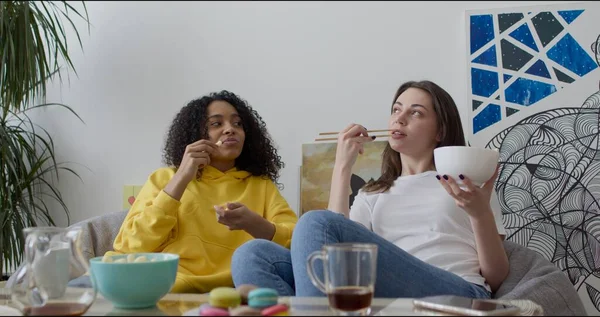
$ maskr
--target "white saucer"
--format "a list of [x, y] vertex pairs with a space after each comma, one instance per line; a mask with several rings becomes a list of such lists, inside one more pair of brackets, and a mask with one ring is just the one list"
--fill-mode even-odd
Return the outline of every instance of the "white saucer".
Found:
[[199, 316], [200, 310], [199, 306], [198, 308], [195, 308], [188, 311], [183, 314], [182, 316]]
[[0, 316], [22, 316], [22, 314], [18, 309], [8, 306], [4, 305], [0, 305]]

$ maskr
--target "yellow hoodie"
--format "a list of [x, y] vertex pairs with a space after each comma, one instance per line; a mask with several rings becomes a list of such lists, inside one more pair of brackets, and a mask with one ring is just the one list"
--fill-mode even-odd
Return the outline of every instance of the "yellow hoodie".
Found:
[[152, 173], [138, 195], [123, 223], [113, 245], [115, 251], [106, 254], [145, 252], [162, 252], [179, 254], [180, 258], [177, 278], [171, 292], [182, 293], [195, 292], [206, 293], [217, 287], [224, 286], [233, 286], [230, 268], [232, 253], [245, 242], [254, 238], [243, 230], [230, 231], [227, 227], [217, 222], [217, 215], [213, 206], [222, 205], [228, 202], [240, 202], [275, 225], [276, 230], [272, 241], [287, 248], [290, 247], [292, 232], [297, 221], [297, 217], [272, 181], [234, 168], [223, 173], [212, 166], [207, 166], [202, 171], [202, 177], [189, 183], [180, 201], [175, 200], [162, 190], [175, 174], [175, 168], [161, 168]]

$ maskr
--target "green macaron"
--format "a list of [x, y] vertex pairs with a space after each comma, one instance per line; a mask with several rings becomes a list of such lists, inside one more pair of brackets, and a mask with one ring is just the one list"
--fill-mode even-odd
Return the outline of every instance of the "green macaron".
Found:
[[278, 304], [278, 294], [276, 290], [268, 288], [258, 288], [249, 292], [248, 297], [248, 305], [253, 308], [263, 308], [272, 306]]

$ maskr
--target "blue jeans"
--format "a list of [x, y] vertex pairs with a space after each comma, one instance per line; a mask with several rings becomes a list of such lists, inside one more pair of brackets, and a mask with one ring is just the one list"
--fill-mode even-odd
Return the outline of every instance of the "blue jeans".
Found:
[[[387, 240], [369, 230], [362, 225], [330, 211], [311, 211], [300, 217], [292, 237], [291, 251], [270, 241], [257, 239], [249, 241], [237, 249], [234, 253], [231, 266], [233, 280], [235, 285], [252, 284], [277, 290], [281, 296], [325, 296], [322, 292], [312, 284], [307, 272], [307, 258], [312, 252], [320, 250], [324, 244], [348, 242], [371, 243], [378, 245], [377, 272], [374, 296], [386, 298], [417, 297], [440, 295], [455, 295], [473, 298], [490, 298], [491, 294], [482, 286], [468, 282], [459, 276], [421, 261]], [[316, 275], [323, 281], [322, 265], [317, 261], [315, 267]]]

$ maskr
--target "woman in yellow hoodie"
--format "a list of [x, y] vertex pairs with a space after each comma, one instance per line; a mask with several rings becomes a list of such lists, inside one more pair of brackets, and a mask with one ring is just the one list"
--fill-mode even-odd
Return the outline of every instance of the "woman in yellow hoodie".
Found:
[[164, 150], [164, 162], [171, 167], [160, 168], [152, 173], [138, 195], [123, 223], [114, 242], [114, 252], [107, 253], [161, 252], [180, 254], [177, 278], [172, 292], [193, 292], [206, 293], [216, 287], [233, 285], [230, 267], [233, 252], [245, 242], [254, 239], [270, 240], [285, 248], [289, 248], [293, 230], [298, 218], [280, 193], [276, 184], [283, 164], [263, 121], [256, 111], [241, 98], [228, 91], [220, 91], [189, 102], [175, 117], [169, 129]]

